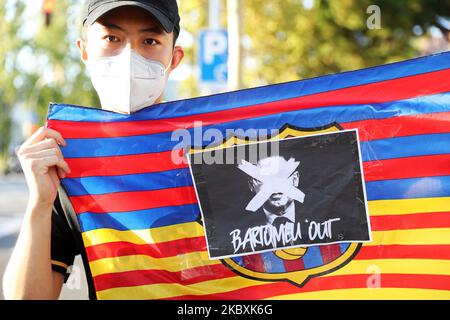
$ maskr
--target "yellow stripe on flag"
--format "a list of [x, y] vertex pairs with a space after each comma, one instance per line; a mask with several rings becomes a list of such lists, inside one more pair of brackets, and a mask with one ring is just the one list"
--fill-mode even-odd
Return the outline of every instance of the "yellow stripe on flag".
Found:
[[331, 274], [333, 276], [344, 275], [363, 274], [372, 275], [376, 273], [387, 274], [422, 274], [445, 275], [450, 275], [450, 260], [420, 259], [375, 259], [373, 260], [353, 260], [346, 265]]
[[244, 288], [252, 286], [264, 284], [265, 282], [247, 279], [239, 276], [235, 277], [206, 281], [189, 285], [171, 284], [157, 284], [129, 287], [116, 288], [99, 291], [97, 293], [98, 299], [127, 299], [131, 300], [138, 299], [161, 299], [175, 297], [183, 295], [200, 295], [220, 293]]
[[446, 300], [450, 299], [450, 291], [442, 290], [423, 289], [401, 288], [358, 288], [356, 289], [342, 289], [318, 291], [292, 294], [279, 296], [267, 299], [268, 300], [314, 300], [318, 299], [323, 300], [396, 300], [400, 299], [405, 300]]
[[133, 230], [121, 231], [113, 229], [97, 229], [86, 232], [83, 233], [83, 240], [86, 247], [100, 244], [120, 241], [124, 241], [136, 244], [153, 244], [163, 242], [178, 240], [186, 238], [205, 236], [204, 235], [203, 227], [197, 221], [169, 226], [139, 230]]
[[93, 277], [94, 276], [116, 272], [124, 272], [138, 270], [165, 270], [171, 272], [176, 272], [197, 267], [222, 264], [219, 260], [210, 260], [206, 251], [202, 252], [197, 252], [165, 258], [155, 258], [143, 255], [136, 255], [102, 259], [90, 262], [90, 266]]
[[425, 245], [450, 244], [450, 228], [431, 228], [427, 229], [396, 230], [384, 231], [376, 231], [372, 232], [372, 242], [363, 243], [363, 246], [395, 245]]
[[386, 200], [368, 201], [369, 212], [371, 216], [392, 215], [398, 215], [418, 213], [445, 212], [450, 211], [450, 197], [439, 197], [434, 198], [426, 198], [410, 199]]

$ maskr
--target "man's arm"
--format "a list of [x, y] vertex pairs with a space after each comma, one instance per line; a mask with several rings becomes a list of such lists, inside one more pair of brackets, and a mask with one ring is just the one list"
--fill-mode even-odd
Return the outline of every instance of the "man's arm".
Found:
[[16, 245], [5, 272], [3, 283], [5, 299], [58, 299], [64, 281], [64, 277], [61, 273], [52, 271], [50, 250], [51, 232], [51, 207], [48, 215], [36, 208], [35, 211], [32, 209], [26, 213], [21, 231]]
[[47, 128], [41, 128], [22, 145], [19, 151], [19, 157], [27, 182], [30, 194], [27, 208], [18, 240], [5, 272], [3, 283], [4, 294], [6, 299], [58, 299], [64, 279], [63, 275], [53, 271], [51, 261], [51, 243], [52, 209], [60, 182], [59, 178], [64, 178], [70, 171], [68, 165], [64, 160], [59, 145], [65, 145], [65, 141], [59, 133]]

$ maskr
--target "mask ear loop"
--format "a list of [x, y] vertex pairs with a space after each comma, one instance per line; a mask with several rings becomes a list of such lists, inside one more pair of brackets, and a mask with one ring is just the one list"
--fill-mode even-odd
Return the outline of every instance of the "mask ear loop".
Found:
[[168, 65], [164, 70], [164, 73], [165, 75], [170, 68], [173, 61], [173, 54]]

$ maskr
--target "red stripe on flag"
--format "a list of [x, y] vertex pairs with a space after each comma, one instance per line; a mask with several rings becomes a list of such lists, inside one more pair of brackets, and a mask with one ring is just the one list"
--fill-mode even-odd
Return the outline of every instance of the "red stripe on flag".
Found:
[[450, 212], [434, 212], [430, 213], [422, 213], [402, 215], [370, 216], [371, 225], [371, 229], [374, 231], [401, 230], [412, 229], [439, 228], [450, 228]]
[[78, 178], [92, 176], [114, 176], [132, 174], [158, 172], [179, 169], [188, 167], [188, 164], [180, 162], [177, 160], [182, 159], [183, 150], [175, 150], [166, 152], [145, 154], [107, 157], [79, 158], [65, 158], [72, 172], [66, 176], [69, 178]]
[[[164, 152], [162, 153], [157, 153], [138, 155], [90, 158], [70, 158], [66, 159], [72, 172], [66, 178], [79, 178], [93, 176], [114, 176], [158, 172], [187, 168], [189, 166], [183, 163], [179, 164], [174, 163], [171, 158], [171, 152]], [[363, 162], [364, 176], [366, 182], [372, 181], [411, 178], [441, 176], [450, 175], [450, 154], [444, 154], [440, 155], [420, 156], [415, 157], [401, 158]], [[181, 154], [182, 150], [174, 150], [175, 153]]]
[[351, 129], [358, 128], [359, 136], [360, 140], [363, 141], [392, 138], [393, 137], [399, 137], [417, 135], [440, 133], [448, 133], [450, 130], [448, 123], [450, 122], [450, 112], [440, 112], [442, 113], [423, 114], [419, 115], [394, 117], [385, 119], [377, 119], [343, 123], [339, 124], [345, 129]]
[[121, 287], [126, 287], [157, 284], [170, 283], [175, 283], [183, 286], [211, 280], [222, 279], [236, 276], [236, 274], [223, 265], [217, 264], [219, 265], [204, 266], [188, 269], [176, 272], [171, 272], [164, 270], [139, 270], [124, 272], [99, 275], [93, 278], [96, 289], [98, 291]]
[[195, 122], [202, 122], [202, 126], [217, 124], [259, 117], [291, 111], [329, 106], [382, 103], [392, 101], [408, 99], [420, 96], [437, 94], [450, 91], [450, 83], [448, 79], [450, 75], [450, 69], [445, 70], [357, 86], [336, 90], [268, 103], [189, 116], [166, 119], [139, 121], [139, 126], [134, 122], [101, 123], [97, 122], [77, 122], [57, 120], [48, 120], [47, 127], [63, 132], [65, 139], [76, 138], [88, 138], [119, 137], [152, 134], [182, 129], [193, 128]]
[[384, 245], [382, 246], [363, 246], [354, 259], [357, 260], [365, 260], [388, 259], [427, 259], [450, 260], [450, 245]]
[[[66, 160], [72, 172], [66, 177], [71, 178], [78, 178], [92, 176], [114, 176], [132, 174], [148, 173], [187, 168], [189, 166], [184, 163], [175, 163], [172, 159], [172, 151], [168, 152], [108, 157], [86, 158], [67, 158]], [[364, 172], [364, 177], [366, 182], [372, 181], [422, 177], [441, 176], [450, 175], [450, 154], [443, 154], [441, 155], [419, 156], [415, 157], [401, 158], [363, 162]], [[173, 150], [174, 154], [182, 155], [183, 150]]]
[[115, 193], [100, 195], [95, 195], [73, 196], [69, 198], [76, 213], [79, 214], [86, 212], [99, 213], [124, 212], [142, 210], [160, 207], [171, 206], [178, 206], [197, 203], [195, 192], [193, 187], [189, 186], [149, 191], [127, 192]]
[[341, 250], [339, 244], [333, 244], [335, 245], [331, 245], [319, 246], [324, 264], [325, 264], [329, 263], [333, 261], [341, 255]]
[[261, 255], [259, 254], [253, 254], [245, 256], [242, 257], [243, 263], [245, 268], [258, 272], [266, 272], [264, 262]]
[[[177, 164], [172, 161], [170, 150], [169, 152], [109, 157], [87, 158], [67, 158], [66, 160], [72, 172], [66, 178], [79, 178], [93, 176], [117, 176], [121, 175], [157, 172], [188, 168], [187, 164]], [[415, 157], [401, 158], [363, 162], [364, 176], [366, 182], [373, 181], [423, 177], [442, 176], [450, 175], [450, 154], [444, 154], [440, 155], [420, 156]], [[182, 154], [182, 150], [174, 150], [175, 153]]]
[[[254, 300], [265, 299], [278, 296], [299, 293], [332, 290], [360, 288], [367, 289], [368, 274], [361, 275], [348, 275], [321, 277], [313, 278], [302, 287], [299, 287], [286, 282], [264, 284], [222, 293], [201, 295], [187, 295], [171, 298], [166, 300], [228, 300], [232, 299], [241, 300]], [[399, 274], [381, 274], [381, 288], [410, 288], [421, 289], [444, 290], [450, 290], [450, 276], [446, 275]]]
[[286, 272], [297, 271], [306, 269], [305, 268], [304, 263], [302, 259], [297, 259], [295, 260], [283, 260], [283, 262]]
[[364, 174], [365, 182], [381, 180], [388, 180], [410, 178], [414, 178], [440, 176], [450, 175], [450, 154], [444, 154], [440, 155], [436, 155], [412, 157], [407, 158], [391, 159], [379, 161], [363, 162]]
[[193, 238], [187, 238], [154, 244], [145, 244], [139, 245], [126, 242], [117, 242], [107, 243], [86, 247], [86, 252], [91, 262], [101, 259], [123, 256], [138, 255], [144, 255], [156, 258], [163, 258], [201, 251], [206, 251], [206, 242], [204, 237], [195, 237]]

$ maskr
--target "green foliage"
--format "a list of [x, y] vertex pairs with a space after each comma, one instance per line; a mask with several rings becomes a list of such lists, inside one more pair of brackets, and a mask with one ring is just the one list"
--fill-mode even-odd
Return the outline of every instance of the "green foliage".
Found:
[[87, 105], [98, 106], [98, 99], [85, 72], [77, 50], [74, 44], [75, 39], [81, 32], [81, 23], [74, 12], [73, 8], [80, 7], [80, 2], [75, 0], [57, 0], [55, 9], [50, 27], [45, 27], [43, 14], [38, 13], [41, 20], [38, 25], [33, 25], [34, 29], [30, 38], [25, 30], [30, 24], [25, 13], [29, 2], [24, 0], [0, 0], [0, 32], [2, 36], [0, 51], [0, 159], [5, 157], [10, 140], [11, 124], [11, 115], [13, 108], [21, 105], [39, 116], [40, 124], [44, 124], [49, 102], [60, 102]]
[[52, 16], [51, 26], [47, 27], [42, 21], [30, 44], [32, 51], [37, 63], [37, 68], [31, 73], [26, 76], [31, 79], [38, 79], [33, 90], [30, 92], [29, 107], [34, 108], [38, 113], [42, 122], [44, 121], [48, 108], [49, 102], [59, 102], [82, 105], [93, 106], [99, 106], [98, 98], [92, 87], [89, 79], [85, 72], [85, 68], [80, 58], [79, 52], [75, 45], [76, 38], [80, 36], [82, 27], [81, 20], [74, 9], [80, 9], [80, 2], [75, 0], [60, 0], [56, 1], [55, 12]]
[[0, 160], [7, 150], [10, 141], [11, 117], [12, 109], [18, 97], [16, 89], [14, 85], [14, 79], [18, 76], [17, 63], [17, 55], [23, 45], [23, 41], [16, 36], [22, 23], [21, 18], [25, 7], [23, 3], [19, 2], [6, 6], [6, 0], [0, 0], [0, 33], [3, 39], [0, 48], [0, 61], [1, 65], [0, 70]]
[[[321, 0], [309, 1], [313, 6], [305, 6], [306, 1], [294, 0], [273, 1], [255, 0], [245, 0], [244, 19], [245, 34], [252, 40], [246, 54], [254, 60], [255, 67], [250, 70], [245, 70], [245, 82], [249, 87], [257, 84], [276, 83], [366, 67], [411, 58], [420, 54], [417, 44], [418, 36], [413, 31], [414, 27], [426, 31], [433, 25], [448, 34], [449, 30], [440, 22], [439, 16], [448, 18], [450, 14], [450, 0], [421, 1], [401, 0], [345, 0], [333, 1]], [[371, 5], [378, 5], [381, 10], [381, 29], [368, 29], [366, 22], [370, 15], [366, 9]]]
[[[182, 28], [194, 36], [196, 44], [198, 40], [197, 36], [199, 31], [207, 27], [207, 22], [208, 0], [192, 0], [188, 1], [178, 1]], [[183, 82], [180, 91], [182, 91], [182, 96], [190, 97], [198, 95], [199, 90], [198, 83], [194, 77], [190, 76], [188, 80]], [[185, 53], [185, 57], [182, 63], [195, 66], [197, 62], [198, 53], [197, 51], [198, 47], [196, 46], [190, 48], [184, 48]]]

